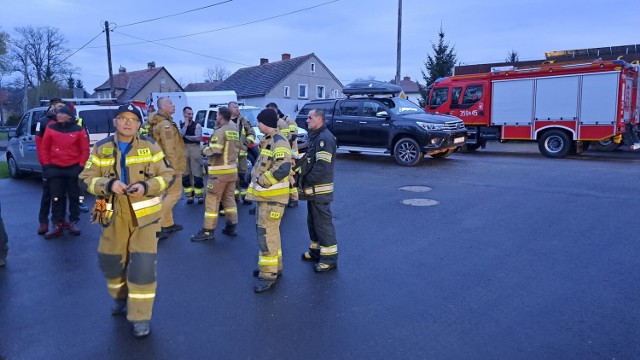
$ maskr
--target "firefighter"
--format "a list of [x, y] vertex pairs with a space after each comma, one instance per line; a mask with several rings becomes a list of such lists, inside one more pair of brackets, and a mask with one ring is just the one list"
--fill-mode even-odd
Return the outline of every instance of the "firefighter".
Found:
[[280, 224], [289, 196], [289, 174], [291, 170], [291, 149], [288, 141], [277, 129], [278, 116], [274, 109], [263, 109], [257, 117], [259, 129], [264, 135], [260, 143], [260, 154], [252, 170], [250, 183], [247, 198], [257, 201], [256, 215], [257, 235], [259, 250], [258, 271], [254, 272], [258, 277], [253, 290], [257, 293], [266, 291], [273, 287], [276, 283], [278, 275], [282, 273], [282, 258], [280, 230]]
[[174, 222], [173, 212], [173, 208], [180, 198], [182, 194], [182, 177], [186, 169], [186, 153], [185, 146], [176, 124], [173, 120], [172, 115], [175, 111], [175, 106], [169, 97], [162, 97], [157, 100], [158, 111], [149, 119], [149, 133], [160, 146], [166, 156], [168, 164], [174, 169], [176, 178], [175, 182], [167, 189], [163, 199], [161, 221], [161, 238], [163, 238], [169, 233], [182, 230], [183, 226]]
[[180, 133], [185, 144], [186, 152], [186, 170], [182, 179], [184, 192], [187, 197], [187, 204], [194, 204], [194, 195], [199, 204], [203, 204], [204, 188], [202, 169], [202, 156], [200, 144], [202, 136], [202, 126], [193, 120], [193, 112], [192, 108], [187, 106], [183, 110], [183, 114], [185, 121], [181, 126]]
[[115, 303], [112, 309], [112, 315], [127, 315], [127, 319], [133, 323], [133, 336], [140, 337], [148, 335], [150, 331], [149, 323], [156, 293], [156, 269], [157, 247], [156, 232], [160, 230], [159, 220], [161, 212], [161, 203], [160, 194], [175, 181], [174, 170], [170, 168], [160, 147], [152, 138], [137, 134], [142, 116], [138, 109], [131, 105], [123, 105], [118, 109], [114, 122], [116, 133], [96, 143], [84, 169], [80, 176], [89, 192], [97, 196], [93, 214], [95, 221], [103, 225], [98, 251], [99, 264], [107, 283], [107, 288]]
[[239, 196], [235, 199], [239, 201], [241, 197], [243, 204], [251, 204], [246, 198], [248, 184], [246, 180], [245, 180], [248, 169], [247, 156], [248, 151], [255, 141], [255, 132], [249, 121], [240, 114], [239, 110], [239, 106], [237, 102], [232, 101], [228, 103], [229, 110], [231, 111], [231, 122], [236, 125], [240, 134], [240, 151], [238, 157], [238, 181], [236, 193]]
[[[298, 132], [298, 128], [295, 120], [281, 112], [278, 108], [277, 103], [272, 102], [267, 104], [267, 108], [274, 109], [278, 114], [282, 134], [287, 138], [290, 144], [292, 152], [292, 165], [295, 165], [295, 161], [299, 157], [297, 140]], [[297, 207], [299, 198], [298, 195], [298, 191], [294, 184], [290, 180], [290, 195], [287, 207], [292, 208]]]
[[230, 121], [232, 112], [226, 107], [222, 107], [217, 110], [216, 127], [209, 143], [203, 150], [203, 154], [208, 157], [208, 180], [203, 229], [190, 238], [195, 242], [215, 239], [214, 232], [217, 226], [219, 205], [221, 200], [224, 208], [226, 225], [222, 232], [231, 236], [237, 236], [238, 215], [234, 194], [238, 177], [237, 163], [240, 146], [240, 138], [238, 129], [234, 123]]
[[338, 253], [335, 229], [332, 218], [331, 205], [333, 198], [333, 188], [336, 147], [336, 142], [335, 138], [325, 125], [324, 109], [312, 109], [308, 115], [307, 122], [310, 133], [310, 145], [305, 154], [299, 161], [300, 167], [295, 169], [300, 172], [298, 186], [302, 200], [307, 200], [307, 221], [310, 240], [309, 251], [302, 254], [302, 259], [306, 261], [315, 262], [314, 267], [315, 272], [326, 272], [337, 268]]

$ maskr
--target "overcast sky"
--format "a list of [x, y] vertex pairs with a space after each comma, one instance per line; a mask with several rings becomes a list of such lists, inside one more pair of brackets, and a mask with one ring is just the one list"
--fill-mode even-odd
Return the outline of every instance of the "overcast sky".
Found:
[[[2, 30], [12, 33], [14, 27], [28, 25], [48, 25], [59, 28], [68, 41], [67, 45], [73, 52], [99, 34], [106, 19], [116, 27], [111, 34], [113, 71], [123, 66], [129, 71], [144, 69], [149, 61], [165, 67], [181, 83], [202, 82], [206, 68], [218, 64], [232, 72], [242, 67], [257, 65], [262, 57], [275, 61], [280, 59], [282, 53], [289, 53], [294, 57], [314, 52], [344, 84], [358, 78], [373, 76], [380, 81], [394, 79], [396, 69], [397, 0], [269, 0], [234, 0], [201, 10], [134, 25], [130, 24], [154, 18], [175, 14], [225, 1], [221, 0], [91, 1], [80, 0], [1, 0], [0, 25]], [[401, 75], [422, 80], [420, 71], [442, 24], [447, 40], [454, 46], [460, 63], [467, 64], [503, 61], [511, 49], [518, 52], [521, 60], [543, 59], [545, 51], [599, 47], [640, 43], [637, 8], [632, 0], [600, 2], [543, 0], [529, 1], [461, 1], [403, 0], [402, 57]], [[108, 78], [105, 33], [68, 59], [79, 70], [75, 77], [82, 79], [89, 93]], [[296, 11], [300, 12], [242, 26], [237, 25], [274, 17]], [[158, 40], [178, 36], [184, 37], [168, 40]]]

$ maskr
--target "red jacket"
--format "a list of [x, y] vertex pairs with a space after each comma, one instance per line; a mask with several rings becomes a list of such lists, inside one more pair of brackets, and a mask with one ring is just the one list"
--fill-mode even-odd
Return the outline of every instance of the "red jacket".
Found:
[[90, 144], [88, 136], [85, 130], [80, 126], [75, 123], [56, 123], [47, 126], [47, 130], [44, 134], [42, 141], [42, 148], [41, 161], [43, 166], [52, 165], [61, 167], [65, 167], [77, 165], [84, 167], [89, 156]]

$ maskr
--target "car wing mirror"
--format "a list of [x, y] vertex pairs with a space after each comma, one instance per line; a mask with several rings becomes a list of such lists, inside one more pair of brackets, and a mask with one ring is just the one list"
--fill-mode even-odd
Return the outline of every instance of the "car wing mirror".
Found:
[[376, 113], [376, 117], [382, 118], [386, 118], [390, 116], [388, 115], [387, 111], [380, 111]]

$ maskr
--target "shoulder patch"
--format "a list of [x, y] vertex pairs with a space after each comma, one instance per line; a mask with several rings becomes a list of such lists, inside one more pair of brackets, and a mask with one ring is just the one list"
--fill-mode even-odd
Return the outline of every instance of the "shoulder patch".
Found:
[[143, 134], [139, 134], [139, 139], [145, 141], [147, 141], [153, 144], [157, 143], [156, 142], [153, 138]]
[[324, 148], [325, 145], [325, 141], [324, 140], [320, 140], [319, 145], [321, 148]]

